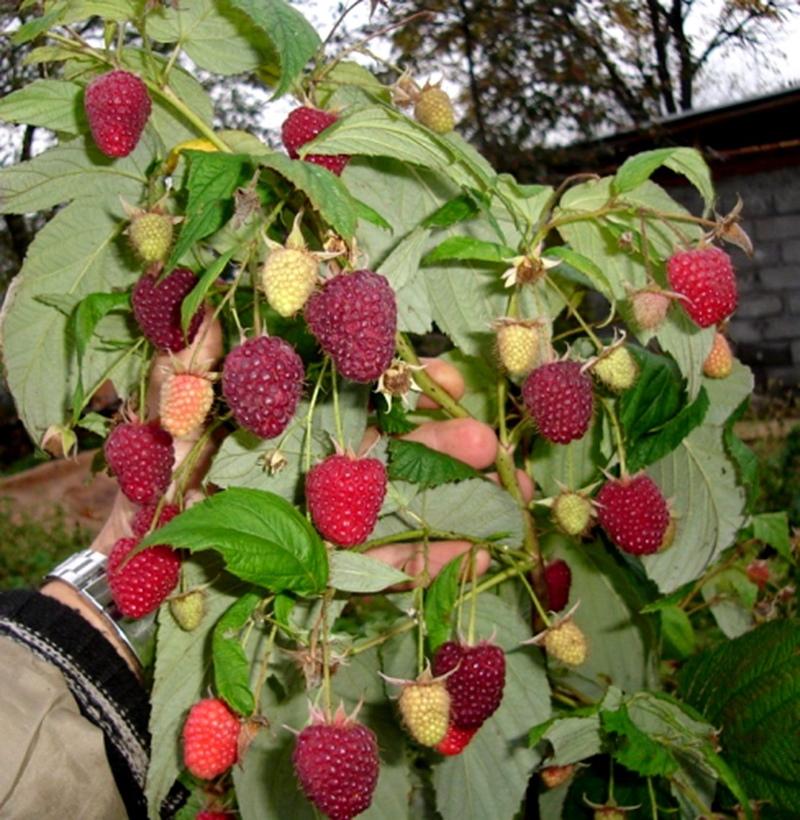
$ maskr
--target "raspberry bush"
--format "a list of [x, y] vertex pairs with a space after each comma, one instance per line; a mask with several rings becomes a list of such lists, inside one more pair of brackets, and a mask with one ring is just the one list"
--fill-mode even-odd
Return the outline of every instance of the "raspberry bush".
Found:
[[[69, 452], [79, 426], [107, 436], [106, 458], [128, 496], [142, 507], [114, 562], [115, 584], [135, 614], [158, 606], [152, 697], [152, 758], [146, 786], [151, 817], [179, 778], [190, 794], [183, 816], [317, 817], [407, 818], [578, 817], [606, 807], [638, 817], [753, 816], [754, 800], [775, 817], [800, 813], [800, 772], [787, 727], [798, 709], [797, 626], [784, 582], [794, 563], [784, 515], [752, 515], [753, 461], [732, 428], [752, 389], [752, 377], [719, 333], [736, 305], [736, 245], [748, 245], [734, 213], [717, 216], [709, 171], [700, 154], [690, 148], [663, 148], [629, 158], [612, 176], [578, 175], [558, 186], [522, 184], [496, 171], [453, 131], [454, 112], [442, 89], [423, 78], [377, 76], [352, 58], [359, 45], [336, 52], [286, 0], [170, 3], [48, 1], [14, 36], [41, 45], [30, 54], [47, 76], [0, 101], [0, 118], [50, 128], [59, 142], [33, 159], [0, 172], [3, 213], [57, 209], [33, 244], [6, 300], [0, 328], [7, 379], [29, 433], [42, 447]], [[296, 97], [292, 114], [273, 116], [274, 148], [244, 131], [215, 131], [212, 104], [193, 74], [194, 68], [224, 76], [253, 71], [281, 97]], [[413, 439], [422, 423], [477, 421], [460, 461]], [[432, 329], [447, 341], [441, 358], [461, 374], [466, 392], [447, 392], [418, 352]], [[159, 419], [147, 415], [147, 380], [156, 354], [188, 358], [171, 366]], [[702, 211], [691, 214], [651, 178], [681, 175], [697, 190]], [[198, 504], [186, 505], [189, 478], [210, 443], [218, 444]], [[110, 379], [122, 403], [114, 419], [91, 411], [92, 395]], [[103, 42], [86, 42], [74, 27], [98, 12], [107, 14]], [[220, 325], [223, 348], [211, 363], [195, 353]], [[433, 559], [443, 542], [459, 542], [465, 551], [442, 566]], [[414, 544], [399, 569], [380, 559], [398, 544]], [[199, 703], [224, 716], [193, 723]], [[490, 441], [491, 465], [468, 453]], [[745, 571], [759, 558], [758, 584]], [[222, 750], [207, 767], [207, 749]]]

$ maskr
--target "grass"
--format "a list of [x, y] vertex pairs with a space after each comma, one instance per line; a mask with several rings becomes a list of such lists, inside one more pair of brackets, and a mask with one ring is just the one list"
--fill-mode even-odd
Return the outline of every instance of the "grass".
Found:
[[38, 585], [48, 570], [74, 552], [86, 547], [92, 541], [92, 534], [86, 529], [68, 523], [62, 510], [56, 507], [50, 514], [34, 517], [27, 514], [14, 512], [12, 499], [0, 497], [0, 588], [7, 589]]

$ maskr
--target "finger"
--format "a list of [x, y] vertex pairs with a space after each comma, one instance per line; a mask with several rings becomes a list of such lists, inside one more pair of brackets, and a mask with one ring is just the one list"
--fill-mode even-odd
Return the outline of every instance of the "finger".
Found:
[[[534, 493], [534, 485], [532, 480], [524, 470], [517, 468], [516, 473], [517, 482], [521, 492], [524, 502], [529, 503], [533, 499]], [[495, 472], [485, 474], [494, 482], [500, 484], [499, 475]]]
[[420, 443], [465, 462], [476, 469], [482, 469], [493, 463], [496, 456], [498, 441], [494, 430], [488, 425], [472, 419], [454, 419], [450, 420], [427, 422], [403, 438]]
[[[450, 395], [458, 401], [464, 394], [465, 388], [463, 377], [456, 367], [449, 363], [440, 359], [432, 358], [422, 358], [426, 373], [443, 388]], [[423, 394], [418, 401], [417, 407], [421, 409], [434, 409], [440, 407], [437, 403]]]
[[[423, 544], [418, 543], [406, 543], [381, 546], [368, 551], [369, 556], [397, 568], [413, 578], [417, 578], [425, 569], [425, 557]], [[468, 552], [472, 545], [465, 541], [442, 541], [429, 543], [428, 548], [427, 566], [430, 581], [453, 559]], [[480, 549], [476, 551], [476, 574], [481, 575], [486, 572], [490, 564], [490, 555], [486, 550]]]
[[112, 508], [103, 526], [92, 541], [90, 548], [95, 551], [108, 555], [116, 542], [119, 538], [132, 536], [130, 524], [136, 510], [136, 506], [124, 496], [122, 492], [118, 491], [115, 496]]

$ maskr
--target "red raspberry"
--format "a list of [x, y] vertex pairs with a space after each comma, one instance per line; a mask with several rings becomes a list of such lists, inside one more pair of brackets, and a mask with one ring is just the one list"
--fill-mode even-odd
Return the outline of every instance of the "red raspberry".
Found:
[[436, 678], [454, 670], [446, 679], [446, 686], [451, 698], [451, 723], [462, 729], [477, 729], [494, 713], [501, 703], [505, 681], [505, 657], [502, 648], [485, 641], [473, 646], [451, 641], [440, 645], [433, 659], [432, 672]]
[[225, 772], [233, 766], [238, 756], [238, 743], [241, 725], [238, 717], [222, 700], [215, 698], [208, 698], [195, 703], [191, 708], [182, 730], [184, 763], [189, 772], [201, 779], [212, 779]]
[[338, 715], [332, 722], [316, 722], [302, 730], [298, 736], [292, 759], [296, 775], [308, 799], [331, 820], [349, 820], [367, 809], [371, 803], [379, 772], [378, 746], [374, 733], [364, 725]]
[[303, 362], [291, 345], [278, 337], [261, 336], [244, 342], [228, 354], [223, 364], [222, 387], [223, 395], [239, 425], [262, 438], [273, 438], [284, 431], [293, 417], [302, 392], [304, 375]]
[[211, 810], [202, 810], [195, 815], [195, 820], [231, 820], [235, 816], [228, 812]]
[[[282, 126], [282, 140], [291, 159], [297, 159], [299, 148], [316, 137], [321, 132], [337, 121], [338, 117], [333, 113], [309, 107], [301, 107], [291, 111]], [[324, 167], [339, 177], [350, 159], [349, 155], [331, 155], [307, 154], [303, 159], [307, 161]]]
[[452, 756], [460, 754], [466, 747], [472, 739], [478, 730], [477, 728], [465, 729], [451, 724], [448, 728], [447, 732], [443, 740], [435, 747], [436, 751], [445, 756]]
[[397, 324], [397, 310], [394, 292], [385, 277], [368, 270], [359, 270], [352, 273], [340, 274], [328, 280], [321, 289], [311, 296], [306, 306], [305, 316], [311, 330], [326, 353], [330, 355], [339, 373], [352, 381], [367, 382], [378, 379], [389, 366], [394, 355]]
[[93, 139], [100, 150], [109, 157], [125, 157], [135, 149], [151, 111], [151, 102], [145, 85], [140, 78], [126, 71], [115, 70], [95, 78], [87, 87], [84, 96], [84, 106]]
[[587, 432], [592, 419], [594, 403], [592, 381], [588, 374], [582, 372], [582, 366], [579, 362], [567, 361], [558, 361], [541, 366], [532, 371], [523, 384], [522, 393], [526, 408], [537, 425], [541, 435], [550, 441], [563, 444], [582, 437]]
[[145, 337], [157, 348], [174, 352], [180, 351], [193, 341], [202, 321], [203, 311], [200, 307], [192, 318], [185, 337], [181, 328], [181, 306], [184, 299], [193, 289], [198, 281], [196, 275], [187, 268], [177, 268], [158, 284], [156, 276], [146, 273], [138, 281], [133, 290], [131, 299], [135, 319]]
[[559, 559], [545, 566], [544, 575], [550, 609], [555, 612], [561, 611], [567, 605], [571, 584], [571, 571], [569, 565], [563, 560]]
[[364, 542], [374, 528], [387, 489], [387, 472], [382, 462], [374, 458], [356, 458], [345, 455], [335, 454], [313, 466], [306, 476], [306, 496], [312, 521], [324, 538], [340, 546], [350, 547]]
[[[138, 538], [143, 538], [151, 528], [158, 504], [158, 502], [152, 502], [139, 508], [134, 517], [131, 524], [131, 528], [134, 536]], [[162, 527], [174, 518], [180, 511], [179, 507], [174, 504], [165, 504], [162, 508], [155, 529]]]
[[117, 478], [123, 494], [132, 501], [139, 504], [147, 504], [157, 500], [165, 491], [169, 485], [175, 457], [172, 437], [156, 423], [127, 422], [119, 425], [112, 430], [104, 446], [105, 458], [110, 469]]
[[659, 488], [651, 478], [642, 472], [632, 477], [606, 481], [595, 498], [599, 522], [611, 540], [624, 551], [636, 555], [652, 554], [663, 546], [670, 521], [668, 506]]
[[131, 618], [139, 618], [158, 608], [178, 583], [181, 563], [178, 554], [164, 544], [145, 549], [123, 564], [126, 557], [138, 543], [137, 538], [122, 538], [115, 543], [109, 556], [107, 569], [109, 585], [113, 599], [122, 614]]
[[680, 302], [688, 315], [701, 327], [708, 327], [717, 323], [731, 315], [736, 310], [738, 299], [738, 290], [735, 275], [730, 258], [726, 252], [716, 246], [679, 252], [673, 255], [667, 262], [667, 271], [670, 284], [674, 291], [687, 298]]

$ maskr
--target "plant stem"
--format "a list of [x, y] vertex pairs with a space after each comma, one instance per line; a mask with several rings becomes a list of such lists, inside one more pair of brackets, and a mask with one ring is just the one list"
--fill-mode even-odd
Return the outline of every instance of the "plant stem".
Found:
[[169, 86], [160, 87], [156, 84], [146, 80], [148, 87], [158, 96], [167, 102], [185, 118], [199, 133], [216, 147], [220, 152], [233, 153], [231, 148], [201, 119], [186, 105], [179, 98]]
[[337, 436], [340, 447], [344, 450], [346, 446], [344, 438], [344, 431], [340, 408], [337, 379], [337, 373], [335, 365], [331, 360], [330, 365], [334, 418]]
[[254, 713], [258, 714], [260, 707], [261, 695], [265, 684], [269, 668], [269, 661], [273, 651], [274, 643], [278, 627], [277, 623], [274, 623], [270, 632], [267, 645], [259, 667], [259, 671], [256, 679], [255, 688], [255, 700]]
[[658, 820], [658, 808], [654, 789], [652, 779], [651, 777], [647, 777], [647, 781], [648, 791], [650, 801], [651, 809], [652, 820]]
[[313, 423], [313, 416], [323, 380], [324, 374], [329, 362], [328, 357], [325, 357], [310, 400], [306, 420], [305, 448], [304, 459], [305, 472], [307, 473], [311, 467]]
[[625, 450], [621, 427], [611, 400], [604, 398], [601, 401], [611, 423], [613, 431], [620, 463], [621, 478], [626, 478], [628, 474], [627, 470]]
[[551, 276], [546, 276], [545, 281], [560, 297], [563, 301], [568, 311], [576, 320], [598, 350], [602, 350], [603, 345], [592, 329], [586, 323], [583, 318], [557, 283]]
[[[423, 392], [430, 398], [440, 405], [442, 409], [454, 418], [471, 418], [470, 413], [463, 407], [422, 369], [415, 372], [414, 380]], [[405, 334], [398, 333], [396, 339], [397, 350], [404, 361], [411, 365], [420, 366], [420, 361]]]

